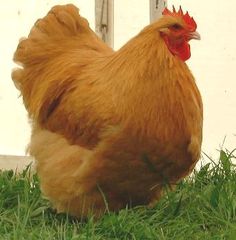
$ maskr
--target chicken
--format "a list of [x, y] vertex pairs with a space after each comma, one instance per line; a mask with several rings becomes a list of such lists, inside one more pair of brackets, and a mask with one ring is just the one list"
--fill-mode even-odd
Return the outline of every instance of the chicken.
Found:
[[45, 17], [37, 21], [31, 30], [28, 37], [20, 41], [13, 60], [21, 66], [13, 71], [12, 77], [16, 86], [21, 93], [32, 124], [32, 134], [28, 152], [34, 157], [43, 195], [47, 197], [58, 212], [65, 212], [78, 217], [86, 217], [91, 214], [98, 217], [108, 210], [117, 211], [127, 206], [147, 205], [152, 206], [161, 196], [166, 184], [174, 187], [178, 181], [190, 173], [199, 159], [202, 139], [203, 110], [201, 97], [193, 76], [185, 62], [190, 56], [189, 40], [201, 38], [196, 31], [197, 25], [187, 12], [185, 15], [180, 7], [180, 11], [164, 9], [162, 18], [145, 28], [118, 51], [114, 51], [99, 39], [89, 27], [87, 20], [81, 17], [75, 5], [54, 6]]

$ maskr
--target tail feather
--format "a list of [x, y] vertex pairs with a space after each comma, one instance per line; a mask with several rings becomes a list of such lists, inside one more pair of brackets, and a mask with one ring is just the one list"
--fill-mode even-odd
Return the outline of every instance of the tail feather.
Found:
[[95, 38], [95, 35], [89, 27], [87, 20], [83, 18], [79, 15], [79, 9], [72, 5], [67, 5], [63, 6], [56, 6], [52, 8], [46, 16], [42, 19], [37, 20], [30, 32], [28, 38], [21, 40], [15, 53], [14, 57], [14, 61], [22, 63], [23, 65], [28, 64], [34, 64], [40, 62], [44, 59], [48, 59], [48, 57], [59, 53], [60, 52], [64, 51], [66, 46], [70, 46], [71, 48], [82, 45], [77, 41], [82, 39], [81, 34], [87, 34], [91, 35]]
[[[51, 88], [65, 86], [69, 85], [62, 82], [68, 79], [72, 79], [71, 74], [76, 74], [82, 66], [88, 64], [91, 60], [96, 54], [111, 52], [110, 48], [98, 38], [96, 34], [90, 29], [87, 20], [83, 18], [79, 15], [79, 10], [73, 4], [58, 6], [53, 7], [45, 17], [37, 21], [31, 30], [28, 37], [21, 40], [20, 41], [14, 55], [14, 61], [21, 66], [13, 71], [12, 78], [16, 86], [21, 92], [26, 107], [31, 117], [37, 118], [41, 108], [45, 106], [44, 102], [54, 102], [53, 97], [58, 98], [58, 95], [50, 96], [50, 101], [45, 101], [46, 90], [51, 89], [50, 92], [61, 94], [65, 90], [61, 89], [60, 91]], [[85, 56], [88, 59], [84, 60]], [[83, 52], [83, 54], [78, 53]]]

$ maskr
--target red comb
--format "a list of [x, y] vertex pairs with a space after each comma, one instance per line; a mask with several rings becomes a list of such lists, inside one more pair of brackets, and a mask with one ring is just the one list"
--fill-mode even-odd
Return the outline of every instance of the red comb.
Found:
[[194, 17], [190, 17], [189, 13], [187, 11], [185, 15], [183, 12], [181, 6], [180, 6], [178, 13], [173, 5], [173, 12], [172, 12], [168, 9], [166, 7], [162, 13], [164, 15], [168, 15], [176, 17], [176, 16], [178, 17], [182, 17], [186, 24], [190, 27], [192, 31], [195, 31], [197, 27], [197, 25], [194, 19], [192, 18]]

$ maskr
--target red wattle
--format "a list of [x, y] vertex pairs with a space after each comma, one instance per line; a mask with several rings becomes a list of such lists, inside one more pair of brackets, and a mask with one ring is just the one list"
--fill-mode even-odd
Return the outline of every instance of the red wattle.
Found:
[[173, 55], [178, 56], [181, 60], [185, 61], [189, 59], [191, 56], [190, 46], [188, 42], [184, 39], [183, 39], [180, 41], [172, 40], [166, 36], [163, 37], [165, 38], [163, 38], [169, 50]]
[[191, 56], [190, 45], [189, 46], [188, 42], [185, 41], [185, 42], [176, 48], [177, 54], [176, 54], [180, 59], [184, 61], [188, 60]]

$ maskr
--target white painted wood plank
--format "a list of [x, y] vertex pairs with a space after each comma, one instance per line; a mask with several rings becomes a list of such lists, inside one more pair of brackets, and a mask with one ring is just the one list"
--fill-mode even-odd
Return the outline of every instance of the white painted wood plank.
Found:
[[105, 42], [111, 47], [113, 48], [114, 44], [114, 4], [113, 0], [95, 0], [95, 28], [96, 32], [101, 39]]
[[150, 0], [150, 23], [154, 22], [155, 21], [162, 16], [162, 13], [165, 7], [167, 7], [167, 0]]
[[32, 157], [28, 156], [23, 156], [5, 155], [0, 155], [0, 171], [3, 170], [13, 170], [17, 172], [21, 172], [23, 170], [30, 164], [34, 162], [34, 160]]

